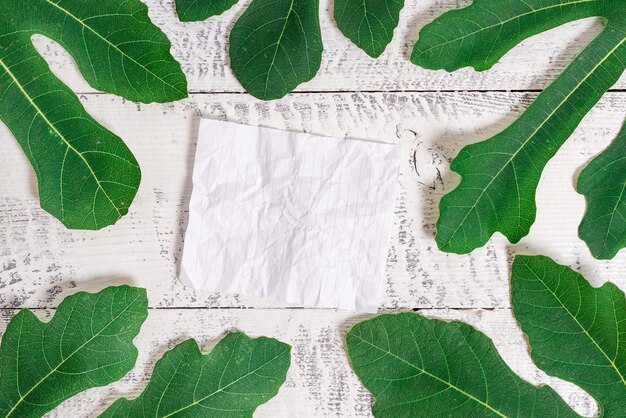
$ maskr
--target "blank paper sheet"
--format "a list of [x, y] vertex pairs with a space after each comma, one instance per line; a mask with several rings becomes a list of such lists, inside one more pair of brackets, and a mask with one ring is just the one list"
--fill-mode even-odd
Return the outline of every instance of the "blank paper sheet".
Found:
[[399, 165], [396, 144], [330, 138], [212, 120], [201, 120], [193, 176], [193, 188], [181, 270], [181, 281], [195, 288], [265, 298], [274, 302], [307, 307], [335, 308], [374, 313], [380, 304], [384, 287], [385, 268], [398, 178]]

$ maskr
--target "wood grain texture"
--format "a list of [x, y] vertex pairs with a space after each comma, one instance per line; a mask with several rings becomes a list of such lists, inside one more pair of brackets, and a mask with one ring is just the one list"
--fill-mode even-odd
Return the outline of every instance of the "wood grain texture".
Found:
[[[449, 10], [470, 4], [469, 0], [431, 0], [407, 1], [400, 15], [400, 22], [392, 42], [378, 60], [372, 59], [340, 33], [332, 17], [333, 0], [320, 0], [320, 21], [324, 46], [324, 52], [320, 71], [313, 80], [298, 87], [300, 92], [349, 91], [514, 90], [542, 89], [555, 79], [580, 51], [598, 34], [602, 27], [600, 20], [593, 18], [571, 23], [525, 41], [504, 57], [491, 71], [478, 73], [471, 69], [465, 69], [452, 73], [425, 70], [410, 63], [409, 56], [421, 28], [436, 17]], [[181, 63], [189, 81], [189, 89], [193, 92], [244, 92], [229, 67], [228, 36], [235, 22], [252, 0], [243, 0], [222, 15], [198, 23], [180, 23], [176, 16], [173, 0], [144, 0], [149, 7], [151, 18], [172, 40], [172, 53]], [[93, 92], [75, 69], [71, 58], [58, 46], [39, 37], [36, 45], [74, 90], [80, 92]], [[626, 76], [614, 88], [626, 88]]]
[[[187, 101], [165, 105], [136, 105], [108, 95], [89, 95], [81, 97], [89, 111], [126, 140], [143, 169], [143, 181], [130, 213], [114, 226], [101, 231], [68, 231], [38, 207], [33, 174], [25, 159], [4, 128], [0, 132], [6, 147], [0, 159], [0, 226], [0, 266], [0, 306], [53, 307], [74, 287], [87, 290], [109, 283], [127, 282], [148, 288], [151, 307], [281, 307], [261, 300], [186, 289], [176, 279], [182, 250], [196, 133], [200, 116], [339, 137], [350, 137], [400, 143], [401, 151], [401, 189], [397, 202], [387, 266], [387, 289], [383, 308], [482, 308], [510, 306], [508, 280], [512, 248], [498, 235], [486, 247], [464, 256], [441, 253], [432, 240], [440, 196], [458, 182], [458, 178], [449, 176], [449, 161], [464, 144], [486, 138], [508, 125], [533, 98], [535, 94], [493, 93], [456, 93], [386, 94], [337, 93], [331, 94], [297, 94], [277, 102], [261, 103], [245, 95], [195, 95]], [[626, 286], [626, 251], [610, 262], [595, 261], [575, 233], [584, 209], [584, 198], [573, 190], [573, 178], [582, 166], [613, 139], [626, 113], [626, 95], [610, 93], [594, 110], [546, 170], [538, 192], [539, 217], [529, 236], [515, 247], [515, 251], [546, 254], [583, 271], [595, 283], [610, 279], [619, 285]]]
[[[140, 354], [135, 368], [122, 380], [106, 387], [89, 390], [65, 402], [46, 416], [50, 418], [75, 417], [95, 417], [120, 396], [135, 397], [143, 391], [151, 375], [155, 362], [166, 351], [185, 339], [195, 338], [206, 353], [229, 330], [241, 330], [252, 336], [270, 335], [292, 346], [292, 364], [285, 383], [276, 397], [258, 409], [255, 417], [297, 418], [304, 417], [370, 417], [371, 398], [352, 371], [344, 349], [344, 335], [354, 323], [367, 317], [356, 317], [347, 312], [271, 309], [190, 310], [150, 310], [148, 318], [135, 342]], [[589, 417], [597, 411], [596, 403], [574, 385], [547, 376], [531, 363], [526, 342], [520, 333], [509, 309], [483, 310], [442, 310], [426, 310], [425, 315], [445, 319], [456, 319], [471, 323], [492, 338], [504, 360], [522, 377], [535, 384], [550, 384], [579, 413]], [[7, 319], [15, 311], [4, 311], [4, 316], [0, 318], [0, 333], [6, 327]], [[43, 319], [53, 314], [54, 310], [41, 310], [36, 313]]]
[[87, 392], [63, 404], [49, 416], [95, 416], [119, 396], [135, 396], [145, 388], [155, 361], [169, 348], [186, 338], [195, 337], [207, 351], [227, 329], [275, 337], [293, 345], [293, 366], [279, 395], [258, 411], [257, 417], [370, 417], [370, 397], [350, 369], [342, 341], [348, 326], [365, 317], [327, 310], [289, 309], [262, 300], [184, 288], [176, 279], [182, 250], [199, 117], [207, 117], [323, 135], [400, 143], [401, 150], [401, 177], [386, 271], [387, 288], [382, 310], [424, 309], [428, 315], [465, 321], [488, 333], [511, 368], [533, 383], [551, 383], [579, 413], [591, 417], [598, 411], [591, 398], [570, 384], [545, 376], [530, 361], [525, 340], [509, 309], [509, 267], [514, 253], [545, 254], [582, 272], [596, 286], [609, 279], [626, 290], [626, 250], [611, 261], [596, 261], [575, 234], [584, 210], [584, 199], [574, 191], [573, 182], [581, 168], [616, 136], [626, 114], [626, 77], [597, 105], [545, 171], [538, 192], [538, 218], [529, 236], [513, 247], [498, 235], [485, 247], [463, 257], [438, 252], [433, 237], [440, 197], [459, 182], [449, 171], [449, 161], [466, 144], [488, 138], [510, 124], [602, 28], [596, 18], [573, 23], [525, 41], [489, 72], [479, 73], [466, 69], [453, 73], [425, 71], [408, 63], [408, 55], [422, 25], [448, 10], [469, 4], [469, 0], [427, 0], [406, 3], [394, 41], [378, 61], [370, 58], [341, 35], [331, 18], [333, 0], [321, 0], [321, 21], [325, 50], [319, 75], [279, 102], [263, 103], [246, 96], [228, 66], [227, 41], [229, 30], [251, 0], [245, 0], [221, 16], [197, 23], [181, 23], [176, 19], [173, 0], [146, 0], [152, 18], [172, 39], [174, 56], [180, 60], [190, 80], [191, 98], [168, 105], [139, 105], [108, 95], [97, 94], [84, 82], [68, 54], [52, 42], [37, 36], [34, 41], [55, 72], [74, 89], [93, 116], [125, 140], [142, 166], [143, 182], [129, 215], [114, 226], [98, 232], [69, 231], [38, 207], [34, 173], [5, 126], [0, 126], [0, 268], [0, 335], [18, 307], [34, 307], [42, 318], [49, 317], [63, 297], [81, 290], [96, 291], [108, 285], [126, 283], [147, 287], [152, 309], [137, 342], [141, 354], [136, 367], [121, 383]]

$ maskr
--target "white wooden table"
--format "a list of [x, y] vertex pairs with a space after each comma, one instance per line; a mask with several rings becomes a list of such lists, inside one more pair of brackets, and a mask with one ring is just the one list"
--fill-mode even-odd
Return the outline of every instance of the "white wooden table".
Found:
[[626, 250], [609, 262], [595, 261], [575, 233], [584, 209], [584, 198], [574, 192], [573, 181], [580, 168], [613, 139], [626, 116], [626, 76], [596, 107], [545, 170], [538, 192], [538, 217], [531, 234], [513, 247], [498, 235], [485, 247], [463, 257], [438, 252], [433, 237], [440, 196], [459, 182], [449, 171], [449, 162], [463, 145], [490, 137], [511, 123], [601, 29], [599, 20], [588, 19], [542, 34], [520, 45], [489, 72], [479, 73], [466, 69], [453, 73], [426, 71], [410, 64], [407, 57], [421, 27], [445, 11], [470, 2], [451, 0], [407, 1], [394, 41], [379, 60], [372, 60], [340, 34], [332, 20], [332, 0], [321, 0], [321, 18], [325, 52], [319, 76], [282, 100], [263, 103], [245, 94], [228, 67], [227, 40], [229, 30], [251, 0], [246, 0], [223, 15], [201, 23], [181, 24], [175, 16], [172, 0], [147, 0], [152, 18], [171, 38], [174, 56], [181, 61], [189, 80], [190, 98], [173, 104], [141, 105], [93, 91], [81, 78], [68, 54], [51, 41], [36, 37], [36, 45], [58, 75], [74, 89], [92, 115], [124, 139], [139, 160], [144, 175], [141, 187], [129, 214], [112, 227], [97, 232], [69, 231], [39, 208], [34, 173], [7, 129], [1, 126], [0, 181], [0, 333], [18, 308], [27, 307], [48, 319], [65, 296], [81, 290], [96, 291], [113, 284], [127, 283], [149, 289], [150, 314], [136, 342], [141, 352], [135, 369], [118, 383], [85, 392], [61, 405], [49, 416], [95, 416], [120, 395], [134, 397], [144, 389], [156, 359], [180, 341], [194, 336], [207, 351], [228, 330], [238, 329], [255, 336], [268, 335], [293, 345], [292, 365], [286, 382], [276, 397], [258, 409], [257, 417], [341, 417], [370, 416], [370, 397], [351, 370], [342, 343], [347, 328], [365, 317], [342, 311], [288, 308], [257, 299], [185, 289], [177, 280], [191, 186], [190, 178], [199, 118], [206, 117], [325, 135], [396, 142], [402, 147], [400, 187], [386, 272], [387, 287], [382, 311], [416, 310], [433, 317], [458, 319], [470, 323], [491, 337], [509, 365], [530, 382], [551, 384], [579, 413], [590, 416], [598, 410], [593, 400], [571, 384], [546, 376], [531, 363], [525, 340], [512, 315], [509, 296], [509, 267], [514, 253], [544, 254], [580, 270], [595, 286], [609, 279], [626, 290]]

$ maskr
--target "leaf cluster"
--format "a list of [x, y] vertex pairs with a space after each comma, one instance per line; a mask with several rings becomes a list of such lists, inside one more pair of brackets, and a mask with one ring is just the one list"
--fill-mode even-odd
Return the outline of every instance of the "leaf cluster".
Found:
[[[81, 292], [65, 298], [50, 321], [44, 324], [29, 310], [23, 309], [10, 321], [0, 344], [0, 417], [40, 417], [52, 410], [62, 402], [87, 389], [107, 385], [120, 379], [133, 368], [138, 354], [133, 342], [148, 314], [148, 302], [145, 290], [126, 286], [107, 288], [96, 294]], [[252, 339], [240, 332], [227, 334], [207, 355], [202, 354], [195, 339], [184, 341], [165, 353], [156, 364], [149, 384], [140, 396], [131, 400], [122, 398], [113, 403], [101, 416], [106, 417], [129, 417], [140, 416], [167, 417], [175, 415], [240, 418], [251, 417], [257, 407], [275, 396], [283, 382], [290, 364], [290, 346], [274, 339], [264, 337]]]
[[[572, 21], [595, 16], [604, 18], [605, 28], [552, 84], [544, 90], [518, 120], [499, 134], [487, 140], [464, 147], [452, 162], [451, 169], [462, 177], [461, 184], [441, 199], [436, 240], [439, 248], [447, 252], [466, 253], [484, 245], [495, 232], [500, 232], [514, 244], [528, 234], [536, 216], [535, 194], [544, 167], [571, 135], [588, 112], [619, 79], [626, 67], [626, 3], [622, 0], [515, 0], [498, 1], [476, 0], [468, 7], [446, 13], [423, 28], [411, 56], [411, 62], [426, 68], [451, 71], [468, 66], [480, 71], [489, 69], [512, 48], [526, 38]], [[580, 237], [585, 240], [595, 258], [610, 259], [626, 244], [626, 171], [624, 161], [625, 125], [614, 144], [588, 165], [578, 179], [577, 190], [587, 197], [588, 208], [579, 230]]]
[[[523, 380], [506, 365], [491, 340], [481, 332], [462, 322], [449, 322], [426, 318], [416, 312], [383, 315], [358, 323], [347, 333], [347, 350], [355, 372], [375, 398], [373, 412], [375, 417], [458, 416], [535, 417], [568, 417], [577, 415], [549, 386], [535, 386]], [[514, 262], [511, 281], [513, 313], [529, 341], [532, 358], [537, 366], [547, 373], [578, 385], [596, 399], [604, 417], [620, 417], [626, 409], [626, 299], [623, 291], [610, 283], [594, 289], [580, 274], [545, 257], [517, 256]]]
[[43, 35], [57, 42], [71, 54], [87, 82], [95, 89], [140, 102], [167, 102], [187, 97], [187, 83], [180, 66], [171, 55], [169, 39], [149, 20], [146, 6], [139, 0], [104, 0], [89, 2], [78, 0], [1, 0], [0, 5], [0, 118], [11, 131], [32, 165], [36, 175], [41, 206], [71, 229], [99, 229], [112, 224], [125, 215], [137, 192], [141, 176], [138, 162], [123, 141], [91, 117], [73, 92], [53, 74], [48, 65], [33, 46], [32, 35]]
[[[252, 95], [263, 100], [279, 99], [295, 89], [298, 85], [312, 79], [320, 68], [323, 48], [319, 19], [319, 0], [253, 0], [236, 23], [230, 34], [230, 45], [229, 50], [232, 70], [244, 88]], [[334, 18], [340, 30], [352, 41], [369, 55], [375, 58], [381, 55], [393, 38], [393, 33], [398, 24], [400, 12], [404, 5], [404, 0], [336, 0], [334, 4]], [[180, 20], [186, 22], [203, 20], [223, 12], [236, 4], [237, 0], [176, 0], [176, 8]]]

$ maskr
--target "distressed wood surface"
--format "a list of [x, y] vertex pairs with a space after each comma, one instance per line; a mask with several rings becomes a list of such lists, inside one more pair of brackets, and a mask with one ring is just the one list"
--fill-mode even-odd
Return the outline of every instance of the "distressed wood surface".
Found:
[[538, 94], [602, 28], [597, 18], [573, 23], [525, 41], [491, 71], [480, 74], [468, 69], [452, 73], [424, 71], [410, 64], [407, 57], [421, 27], [442, 12], [470, 3], [465, 0], [427, 0], [407, 3], [393, 43], [379, 60], [372, 60], [341, 35], [332, 22], [332, 0], [321, 0], [322, 26], [325, 48], [322, 69], [316, 78], [282, 100], [265, 104], [245, 95], [229, 69], [226, 52], [228, 31], [250, 0], [207, 22], [182, 24], [175, 18], [172, 0], [147, 0], [152, 18], [172, 39], [174, 55], [182, 62], [193, 94], [185, 101], [163, 105], [140, 105], [109, 95], [97, 94], [85, 84], [67, 53], [48, 40], [36, 36], [36, 44], [57, 74], [75, 90], [94, 117], [124, 139], [139, 160], [143, 174], [142, 185], [130, 213], [114, 226], [96, 232], [69, 231], [39, 208], [34, 173], [6, 127], [0, 126], [3, 151], [0, 155], [0, 335], [18, 308], [33, 307], [41, 318], [49, 318], [62, 298], [81, 290], [96, 291], [109, 285], [127, 283], [148, 288], [151, 310], [137, 342], [141, 354], [135, 369], [119, 383], [86, 392], [65, 403], [49, 416], [95, 416], [118, 396], [135, 396], [145, 387], [156, 359], [178, 342], [194, 336], [207, 351], [230, 328], [275, 337], [293, 345], [292, 369], [278, 396], [258, 410], [257, 417], [369, 417], [371, 398], [351, 372], [342, 341], [348, 327], [363, 318], [348, 312], [291, 308], [252, 298], [185, 289], [177, 279], [190, 194], [192, 162], [200, 116], [343, 138], [357, 138], [399, 143], [401, 150], [401, 174], [386, 272], [386, 292], [381, 311], [420, 309], [429, 316], [463, 320], [488, 333], [511, 368], [532, 382], [552, 384], [579, 413], [590, 417], [598, 411], [594, 401], [573, 385], [545, 376], [530, 361], [527, 344], [510, 311], [509, 268], [514, 253], [544, 254], [581, 271], [596, 286], [609, 279], [626, 290], [626, 250], [611, 261], [596, 261], [575, 234], [584, 209], [584, 199], [574, 191], [573, 182], [582, 167], [613, 140], [626, 115], [626, 77], [600, 102], [545, 170], [538, 193], [538, 218], [529, 236], [513, 247], [498, 235], [485, 247], [463, 257], [438, 252], [433, 237], [439, 198], [459, 182], [449, 171], [449, 160], [466, 144], [488, 138], [510, 124]]
[[383, 308], [480, 308], [509, 306], [508, 277], [512, 251], [546, 254], [582, 270], [596, 284], [608, 279], [626, 287], [626, 251], [611, 261], [596, 261], [575, 234], [584, 209], [584, 199], [573, 190], [572, 180], [580, 168], [615, 137], [626, 111], [626, 95], [611, 93], [599, 104], [546, 169], [538, 193], [538, 219], [529, 236], [513, 247], [498, 235], [485, 247], [463, 256], [441, 253], [436, 247], [433, 238], [439, 197], [458, 182], [457, 175], [449, 175], [448, 162], [464, 144], [487, 138], [507, 126], [536, 95], [517, 93], [357, 93], [297, 94], [277, 102], [261, 103], [245, 95], [194, 95], [191, 99], [168, 105], [136, 105], [108, 95], [88, 95], [81, 97], [88, 109], [106, 125], [122, 136], [136, 155], [144, 174], [140, 190], [128, 216], [103, 231], [69, 231], [39, 208], [34, 175], [23, 154], [4, 127], [0, 132], [6, 148], [0, 158], [0, 202], [1, 244], [0, 305], [8, 307], [53, 307], [74, 287], [93, 291], [107, 284], [130, 281], [148, 289], [152, 307], [280, 307], [261, 300], [186, 289], [176, 280], [182, 248], [197, 127], [201, 116], [326, 135], [398, 142], [401, 147], [401, 187], [396, 206], [392, 239], [387, 262], [387, 288]]

